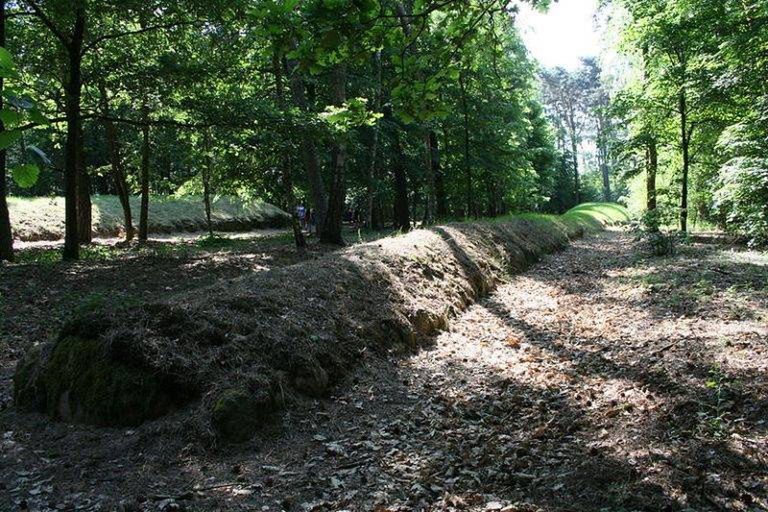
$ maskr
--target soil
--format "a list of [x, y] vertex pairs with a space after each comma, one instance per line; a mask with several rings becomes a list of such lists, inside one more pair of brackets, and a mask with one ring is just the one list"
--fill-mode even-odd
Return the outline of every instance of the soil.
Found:
[[166, 436], [172, 417], [129, 429], [106, 429], [52, 422], [40, 414], [19, 414], [10, 404], [12, 366], [29, 342], [57, 329], [60, 315], [79, 294], [97, 293], [151, 297], [243, 272], [247, 268], [282, 265], [295, 261], [265, 245], [263, 256], [209, 256], [173, 262], [133, 259], [80, 266], [15, 266], [3, 269], [3, 372], [0, 384], [4, 410], [0, 414], [0, 509], [19, 510], [353, 510], [660, 511], [768, 510], [768, 256], [696, 242], [669, 258], [653, 258], [625, 232], [609, 231], [577, 242], [507, 282], [451, 321], [450, 328], [416, 354], [379, 357], [363, 353], [356, 371], [329, 399], [299, 399], [258, 436], [245, 443], [208, 452], [179, 434]]

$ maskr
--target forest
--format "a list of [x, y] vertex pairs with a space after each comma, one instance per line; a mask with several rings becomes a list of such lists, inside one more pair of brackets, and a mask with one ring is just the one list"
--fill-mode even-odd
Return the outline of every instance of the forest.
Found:
[[[77, 259], [79, 245], [92, 239], [91, 195], [117, 195], [123, 208], [125, 238], [146, 240], [150, 195], [241, 196], [266, 200], [290, 212], [300, 203], [317, 212], [317, 235], [327, 243], [342, 244], [341, 226], [348, 213], [366, 227], [405, 230], [440, 219], [496, 216], [523, 211], [560, 213], [585, 200], [622, 200], [658, 212], [653, 222], [687, 231], [690, 226], [714, 226], [741, 234], [757, 245], [765, 243], [768, 229], [765, 147], [765, 8], [758, 3], [700, 2], [614, 2], [609, 21], [622, 62], [604, 71], [598, 59], [585, 59], [581, 70], [536, 69], [515, 26], [516, 5], [505, 2], [392, 3], [204, 2], [6, 2], [3, 20], [3, 174], [0, 207], [1, 258], [13, 258], [7, 195], [66, 197], [66, 259]], [[142, 198], [137, 212], [127, 199], [135, 194]], [[644, 174], [645, 187], [627, 186]]]
[[[0, 510], [504, 511], [508, 512], [755, 511], [768, 509], [768, 351], [768, 2], [752, 0], [0, 0]], [[544, 64], [530, 45], [528, 19], [553, 16], [567, 7], [589, 11], [602, 48], [572, 66]], [[553, 52], [576, 44], [565, 29]]]

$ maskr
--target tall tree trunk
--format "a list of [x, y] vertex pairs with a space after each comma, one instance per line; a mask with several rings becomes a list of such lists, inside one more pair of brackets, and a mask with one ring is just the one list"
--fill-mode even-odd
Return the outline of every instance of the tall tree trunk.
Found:
[[78, 1], [74, 7], [74, 23], [72, 37], [67, 46], [68, 65], [65, 92], [65, 105], [67, 130], [65, 148], [64, 190], [65, 198], [65, 240], [63, 254], [64, 260], [77, 260], [79, 256], [79, 250], [78, 181], [82, 172], [80, 168], [83, 162], [82, 157], [82, 126], [81, 112], [82, 76], [81, 72], [82, 58], [82, 50], [85, 32], [86, 18], [84, 2]]
[[211, 216], [212, 212], [211, 201], [211, 176], [213, 168], [213, 160], [211, 138], [209, 128], [205, 129], [204, 140], [206, 165], [203, 167], [202, 174], [203, 192], [204, 206], [206, 218], [206, 224], [209, 235], [211, 238], [214, 236], [212, 220]]
[[580, 181], [578, 159], [578, 143], [575, 131], [575, 121], [571, 118], [571, 135], [570, 137], [572, 156], [575, 201], [576, 205], [581, 204]]
[[468, 217], [475, 215], [475, 204], [474, 197], [472, 169], [470, 159], [469, 115], [467, 100], [467, 96], [465, 84], [464, 73], [459, 74], [459, 80], [461, 95], [461, 100], [463, 115], [463, 132], [464, 136], [463, 140], [465, 184], [465, 197]]
[[[0, 152], [0, 261], [13, 261], [14, 257], [13, 246], [13, 241], [7, 199], [7, 152], [3, 148]], [[0, 47], [6, 47], [6, 36], [5, 31], [6, 19], [5, 0], [0, 0]], [[0, 75], [0, 110], [4, 109], [4, 80]], [[0, 119], [0, 131], [5, 131], [5, 126]]]
[[[14, 261], [13, 241], [7, 201], [6, 167], [7, 163], [7, 151], [4, 149], [0, 151], [0, 261]], [[0, 122], [0, 130], [3, 130], [2, 122]], [[0, 102], [0, 108], [2, 108], [2, 102]], [[2, 89], [2, 85], [0, 85], [0, 90]]]
[[424, 224], [429, 225], [433, 223], [436, 209], [436, 184], [433, 155], [432, 150], [432, 130], [425, 132], [423, 144], [424, 148], [424, 154], [426, 169], [426, 176], [427, 186], [424, 217]]
[[430, 153], [432, 168], [435, 179], [435, 190], [436, 214], [438, 218], [444, 218], [448, 216], [447, 200], [445, 190], [444, 176], [441, 163], [439, 144], [438, 138], [436, 133], [433, 129], [429, 134]]
[[598, 162], [602, 178], [603, 186], [603, 201], [608, 202], [612, 200], [612, 197], [610, 181], [610, 171], [608, 159], [609, 158], [606, 140], [606, 130], [604, 127], [604, 123], [599, 123], [598, 148]]
[[610, 178], [609, 171], [607, 163], [604, 162], [600, 164], [603, 186], [602, 194], [604, 202], [610, 202], [612, 199], [612, 195], [610, 183]]
[[688, 128], [687, 115], [688, 117], [686, 92], [684, 88], [680, 91], [679, 100], [679, 107], [681, 130], [682, 156], [683, 163], [680, 208], [680, 230], [687, 233], [688, 207], [688, 183], [690, 163], [689, 147], [690, 139], [690, 132]]
[[[332, 146], [331, 160], [332, 164], [332, 178], [326, 216], [321, 230], [320, 241], [324, 243], [343, 245], [342, 228], [346, 195], [346, 179], [345, 175], [347, 152], [346, 142], [342, 139], [345, 135], [337, 136]], [[346, 67], [340, 63], [332, 72], [332, 101], [337, 106], [341, 106], [346, 100]]]
[[[379, 124], [377, 121], [371, 130], [373, 130], [371, 144], [369, 154], [370, 156], [367, 169], [366, 190], [366, 194], [364, 214], [364, 225], [369, 228], [373, 228], [373, 218], [374, 200], [376, 193], [375, 186], [378, 162], [377, 155], [379, 139]], [[374, 64], [376, 71], [376, 88], [374, 106], [374, 111], [378, 112], [381, 108], [382, 80], [382, 69], [381, 52], [377, 51], [374, 58]]]
[[606, 202], [610, 202], [612, 199], [612, 195], [610, 183], [610, 179], [609, 168], [607, 162], [601, 162], [601, 170], [603, 182], [603, 200]]
[[135, 235], [135, 229], [133, 225], [130, 197], [121, 153], [119, 136], [114, 122], [109, 118], [111, 114], [108, 97], [105, 85], [101, 82], [99, 86], [101, 98], [101, 110], [105, 117], [102, 122], [105, 130], [105, 137], [110, 160], [115, 187], [123, 212], [124, 220], [125, 238], [126, 242], [131, 241]]
[[[318, 229], [323, 226], [328, 206], [328, 200], [320, 169], [319, 159], [314, 139], [307, 133], [303, 133], [300, 142], [301, 152], [307, 174]], [[289, 69], [291, 74], [289, 83], [294, 103], [304, 112], [309, 112], [309, 106], [306, 95], [304, 83], [298, 70], [298, 62], [289, 60]]]
[[78, 150], [77, 202], [78, 201], [77, 211], [78, 219], [78, 233], [80, 244], [90, 244], [92, 241], [92, 214], [91, 191], [90, 177], [87, 172], [85, 162], [84, 135], [82, 123], [81, 122], [79, 128], [80, 132], [78, 139], [80, 142]]
[[658, 168], [658, 150], [656, 140], [652, 137], [648, 144], [647, 157], [646, 184], [646, 190], [647, 202], [646, 207], [648, 211], [654, 211], [657, 207], [657, 202], [656, 179]]
[[[287, 154], [283, 153], [280, 159], [281, 170], [283, 185], [285, 189], [285, 198], [287, 205], [287, 210], [291, 217], [291, 225], [294, 237], [294, 241], [296, 246], [299, 251], [303, 251], [306, 247], [306, 241], [303, 233], [301, 229], [301, 219], [297, 218], [296, 203], [293, 187], [292, 169]], [[286, 66], [283, 58], [277, 46], [276, 46], [273, 52], [273, 70], [275, 77], [275, 91], [277, 99], [277, 103], [280, 109], [281, 113], [285, 112], [285, 107], [283, 75], [283, 71]]]
[[149, 198], [150, 166], [150, 136], [149, 115], [149, 107], [145, 100], [142, 110], [143, 123], [141, 128], [142, 132], [141, 165], [140, 179], [141, 195], [139, 231], [139, 242], [143, 243], [148, 240], [148, 220]]
[[391, 107], [384, 108], [384, 118], [393, 128], [392, 132], [393, 150], [392, 172], [394, 180], [394, 189], [393, 222], [394, 229], [404, 232], [410, 231], [411, 227], [410, 215], [408, 181], [406, 170], [406, 157], [403, 151], [401, 140], [401, 135], [402, 129], [396, 122], [393, 117]]

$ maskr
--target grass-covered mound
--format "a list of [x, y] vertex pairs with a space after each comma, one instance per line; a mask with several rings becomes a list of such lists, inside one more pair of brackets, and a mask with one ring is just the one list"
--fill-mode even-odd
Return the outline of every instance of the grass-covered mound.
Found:
[[15, 401], [20, 408], [45, 412], [58, 419], [105, 425], [132, 425], [186, 405], [188, 426], [211, 441], [241, 441], [249, 438], [277, 410], [298, 396], [323, 397], [367, 354], [383, 354], [392, 349], [410, 349], [447, 326], [451, 318], [494, 287], [505, 273], [519, 271], [543, 254], [563, 247], [567, 242], [606, 221], [579, 211], [561, 216], [516, 216], [499, 221], [451, 224], [363, 244], [307, 262], [241, 278], [137, 308], [115, 311], [97, 309], [72, 320], [55, 341], [38, 347], [20, 364], [15, 377]]
[[[23, 241], [58, 240], [64, 238], [64, 199], [60, 197], [51, 198], [45, 197], [28, 198], [12, 197], [8, 199], [13, 236]], [[216, 199], [212, 205], [212, 220], [217, 231], [243, 231], [251, 229], [288, 226], [289, 216], [277, 207], [261, 201], [245, 201], [238, 198], [224, 196]], [[149, 205], [149, 233], [172, 233], [184, 231], [201, 231], [207, 228], [203, 201], [201, 197], [151, 196]], [[104, 237], [118, 236], [124, 231], [123, 212], [117, 196], [104, 196], [94, 195], [92, 199], [92, 214], [94, 235]], [[138, 229], [139, 204], [140, 198], [133, 196], [131, 202], [135, 225]]]

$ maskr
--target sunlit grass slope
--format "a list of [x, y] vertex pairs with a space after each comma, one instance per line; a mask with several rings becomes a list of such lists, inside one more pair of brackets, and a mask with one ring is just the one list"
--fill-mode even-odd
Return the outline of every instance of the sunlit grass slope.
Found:
[[[64, 199], [60, 197], [49, 197], [26, 198], [10, 197], [9, 201], [10, 217], [15, 238], [22, 240], [56, 240], [64, 237]], [[245, 230], [257, 227], [279, 227], [287, 224], [286, 214], [273, 205], [260, 201], [245, 201], [238, 198], [225, 196], [217, 199], [213, 202], [212, 218], [217, 230]], [[151, 196], [149, 211], [149, 229], [151, 233], [165, 233], [202, 230], [206, 228], [204, 205], [201, 197], [189, 197]], [[92, 197], [93, 207], [93, 229], [97, 236], [116, 236], [123, 231], [123, 213], [117, 196], [96, 196]], [[139, 197], [131, 197], [131, 203], [135, 226], [138, 226]]]

